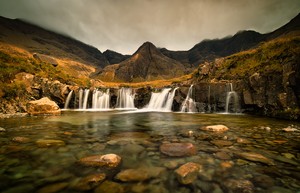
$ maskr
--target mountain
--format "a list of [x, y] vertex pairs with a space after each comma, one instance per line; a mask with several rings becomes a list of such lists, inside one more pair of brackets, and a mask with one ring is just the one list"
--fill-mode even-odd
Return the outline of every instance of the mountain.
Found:
[[74, 39], [42, 28], [18, 19], [8, 19], [0, 16], [0, 49], [9, 54], [20, 53], [27, 56], [31, 56], [35, 53], [45, 55], [57, 60], [58, 66], [70, 74], [76, 75], [80, 74], [81, 75], [87, 76], [97, 68], [102, 68], [110, 64], [109, 63], [103, 54], [98, 49]]
[[117, 52], [110, 50], [105, 50], [107, 51], [103, 52], [103, 54], [109, 62], [110, 64], [114, 64], [119, 63], [125, 60], [131, 56], [129, 55], [123, 55]]
[[264, 41], [268, 41], [276, 38], [283, 35], [289, 34], [290, 32], [299, 30], [300, 26], [300, 14], [299, 14], [288, 23], [275, 31], [267, 34], [261, 34], [257, 32], [250, 30], [237, 32], [234, 36], [221, 39], [209, 40], [205, 40], [195, 45], [194, 47], [187, 51], [171, 51], [164, 48], [160, 51], [165, 55], [179, 61], [183, 63], [189, 63], [193, 65], [193, 66], [197, 66], [202, 63], [206, 61], [212, 61], [217, 58], [222, 57], [228, 56], [232, 54], [252, 48], [256, 47], [260, 43]]
[[111, 65], [104, 68], [101, 72], [99, 76], [100, 79], [108, 81], [118, 81], [135, 82], [152, 80], [172, 78], [183, 75], [187, 72], [187, 68], [181, 63], [162, 54], [159, 49], [149, 42], [145, 42], [131, 57], [117, 64]]

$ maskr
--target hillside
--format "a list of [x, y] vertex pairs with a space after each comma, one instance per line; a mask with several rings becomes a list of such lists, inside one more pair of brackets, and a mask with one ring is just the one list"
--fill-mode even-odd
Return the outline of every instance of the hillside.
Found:
[[201, 65], [193, 76], [195, 84], [202, 82], [208, 82], [210, 83], [226, 81], [233, 82], [235, 85], [235, 90], [239, 93], [244, 104], [242, 104], [245, 109], [251, 109], [248, 111], [259, 113], [270, 116], [291, 119], [300, 119], [300, 54], [300, 31], [294, 31], [292, 35], [283, 36], [261, 44], [257, 48], [241, 52], [235, 54], [224, 58], [220, 58], [208, 63]]
[[75, 76], [81, 75], [82, 76], [88, 77], [90, 73], [94, 72], [96, 68], [102, 68], [109, 64], [109, 63], [103, 54], [97, 49], [72, 38], [59, 34], [47, 30], [18, 19], [8, 19], [0, 16], [0, 50], [9, 54], [24, 55], [22, 56], [28, 57], [32, 56], [34, 53], [46, 55], [57, 60], [59, 68], [64, 69], [69, 74]]
[[260, 43], [264, 41], [269, 41], [278, 37], [288, 34], [293, 31], [296, 31], [300, 29], [300, 14], [299, 14], [285, 25], [274, 31], [266, 34], [261, 34], [257, 32], [251, 30], [241, 31], [235, 34], [234, 36], [221, 39], [209, 40], [205, 40], [195, 45], [194, 47], [187, 51], [171, 51], [164, 48], [160, 51], [165, 55], [169, 57], [184, 63], [189, 63], [196, 67], [200, 64], [207, 61], [212, 61], [217, 58], [222, 57], [228, 56], [235, 53], [253, 48], [255, 48]]
[[146, 42], [129, 58], [117, 64], [112, 65], [105, 67], [98, 77], [102, 80], [107, 81], [135, 82], [139, 82], [153, 80], [168, 79], [184, 75], [189, 70], [184, 65], [177, 61], [167, 57], [160, 52], [152, 43]]

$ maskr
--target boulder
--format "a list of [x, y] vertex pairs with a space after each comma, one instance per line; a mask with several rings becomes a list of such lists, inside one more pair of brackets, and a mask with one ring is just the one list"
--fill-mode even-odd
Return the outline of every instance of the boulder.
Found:
[[216, 132], [223, 132], [229, 130], [229, 128], [227, 126], [223, 125], [209, 125], [211, 126], [206, 126], [201, 128], [201, 130]]
[[161, 153], [165, 154], [165, 155], [177, 157], [187, 156], [191, 156], [196, 154], [197, 152], [196, 147], [191, 143], [165, 143], [161, 145], [160, 148]]
[[60, 115], [61, 113], [61, 111], [59, 107], [55, 102], [50, 100], [49, 98], [45, 97], [44, 98], [34, 101], [32, 101], [28, 102], [26, 106], [27, 110], [27, 113], [31, 115]]
[[190, 184], [194, 182], [197, 178], [199, 171], [201, 168], [202, 167], [198, 164], [191, 162], [189, 162], [181, 166], [177, 169], [175, 171], [176, 176], [178, 180], [181, 184]]
[[106, 167], [113, 168], [117, 167], [120, 163], [121, 161], [121, 157], [115, 154], [107, 154], [103, 155], [97, 155], [81, 158], [79, 161], [80, 164], [87, 166], [98, 166], [102, 167], [102, 166]]

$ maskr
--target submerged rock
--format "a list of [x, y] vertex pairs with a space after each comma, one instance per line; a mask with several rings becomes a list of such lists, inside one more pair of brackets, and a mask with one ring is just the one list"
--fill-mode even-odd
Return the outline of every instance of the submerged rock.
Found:
[[38, 190], [37, 193], [54, 193], [59, 192], [64, 189], [68, 186], [68, 183], [64, 182], [60, 182], [62, 183], [57, 183], [49, 185], [46, 186]]
[[79, 161], [80, 164], [87, 166], [103, 166], [113, 168], [117, 167], [120, 163], [121, 161], [121, 157], [115, 154], [107, 154], [105, 155], [97, 155], [81, 158]]
[[119, 184], [111, 181], [105, 181], [99, 185], [94, 191], [94, 193], [105, 193], [103, 192], [108, 193], [123, 193], [125, 192], [123, 186]]
[[181, 166], [177, 169], [175, 171], [176, 176], [178, 180], [181, 184], [190, 184], [194, 182], [197, 178], [199, 171], [201, 168], [202, 167], [198, 164], [191, 162], [189, 162]]
[[241, 158], [251, 161], [263, 163], [269, 165], [275, 165], [275, 164], [272, 159], [267, 158], [264, 156], [263, 155], [251, 152], [240, 152], [242, 153], [237, 152], [234, 154]]
[[219, 147], [228, 146], [232, 145], [233, 143], [231, 141], [223, 140], [213, 140], [209, 142]]
[[65, 146], [65, 142], [61, 140], [49, 139], [40, 139], [36, 141], [37, 146], [42, 148], [46, 147], [57, 146]]
[[30, 142], [30, 139], [28, 137], [24, 137], [18, 136], [17, 137], [13, 137], [12, 140], [13, 142], [22, 143], [26, 143]]
[[216, 132], [223, 132], [229, 130], [229, 128], [227, 126], [223, 125], [213, 125], [209, 126], [206, 126], [201, 128], [201, 130]]
[[0, 127], [0, 132], [5, 132], [6, 130], [4, 128]]
[[87, 191], [92, 189], [99, 185], [105, 180], [106, 176], [104, 173], [97, 173], [99, 174], [94, 174], [87, 176], [83, 178], [76, 184], [74, 188], [77, 190], [83, 191]]
[[229, 192], [233, 192], [246, 193], [254, 193], [254, 186], [252, 182], [248, 180], [242, 179], [229, 179], [224, 182], [225, 187], [227, 188]]
[[59, 107], [55, 102], [50, 100], [49, 98], [45, 97], [39, 100], [33, 101], [28, 102], [26, 107], [27, 109], [28, 114], [33, 115], [60, 115], [61, 113], [61, 111]]
[[160, 151], [164, 154], [170, 156], [180, 157], [183, 156], [191, 156], [196, 154], [197, 152], [196, 147], [191, 143], [165, 143], [160, 146]]
[[125, 182], [144, 181], [149, 179], [158, 177], [159, 175], [163, 173], [166, 169], [162, 167], [141, 167], [143, 168], [132, 169], [128, 169], [124, 170], [117, 174], [115, 178], [124, 182]]

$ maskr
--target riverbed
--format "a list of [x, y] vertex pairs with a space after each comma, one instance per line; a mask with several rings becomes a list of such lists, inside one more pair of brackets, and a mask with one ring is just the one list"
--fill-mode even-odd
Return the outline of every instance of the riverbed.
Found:
[[[71, 111], [64, 111], [61, 116], [38, 116], [0, 119], [0, 182], [1, 192], [9, 193], [30, 192], [48, 193], [53, 192], [125, 192], [198, 193], [255, 192], [300, 192], [300, 123], [241, 114], [215, 114], [160, 112], [116, 111], [97, 112]], [[86, 156], [115, 154], [121, 157], [122, 161], [117, 168], [93, 167], [80, 165], [78, 161]], [[192, 155], [172, 156], [166, 154], [161, 151], [161, 145], [169, 143], [185, 143], [193, 144], [196, 149], [196, 153]], [[192, 182], [187, 184], [182, 184], [176, 175], [176, 169], [189, 162], [196, 163], [199, 167], [198, 174]], [[224, 125], [230, 129], [222, 132], [207, 131], [202, 128], [210, 125]], [[102, 174], [106, 177], [101, 180], [88, 181], [84, 185], [84, 179], [96, 174]], [[127, 180], [116, 178], [121, 171], [132, 169]], [[57, 142], [42, 145], [43, 140], [52, 140]], [[140, 173], [145, 173], [152, 171], [151, 175], [139, 177]]]

